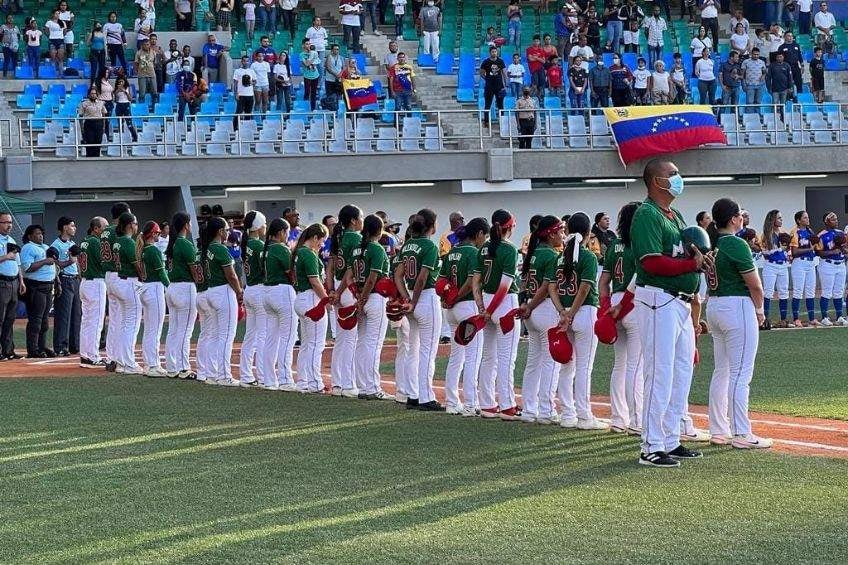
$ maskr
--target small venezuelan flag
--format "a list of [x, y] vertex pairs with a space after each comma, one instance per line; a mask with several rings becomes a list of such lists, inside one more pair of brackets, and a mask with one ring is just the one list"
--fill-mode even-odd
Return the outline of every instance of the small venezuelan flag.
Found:
[[644, 106], [605, 108], [604, 112], [619, 150], [620, 157], [624, 165], [659, 154], [677, 152], [709, 143], [726, 144], [727, 140], [709, 105], [662, 105], [660, 106]]
[[377, 95], [373, 83], [370, 79], [346, 79], [342, 81], [346, 105], [349, 110], [353, 111], [358, 110], [364, 106], [377, 103]]

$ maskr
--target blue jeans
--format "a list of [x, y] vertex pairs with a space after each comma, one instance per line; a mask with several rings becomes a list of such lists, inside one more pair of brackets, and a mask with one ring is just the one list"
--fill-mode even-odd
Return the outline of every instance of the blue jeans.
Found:
[[607, 22], [607, 41], [612, 51], [618, 53], [623, 31], [623, 23], [619, 20], [611, 20]]
[[404, 14], [395, 14], [395, 37], [402, 37], [403, 29], [403, 24]]
[[577, 94], [574, 88], [569, 88], [568, 94], [571, 108], [586, 108], [586, 91], [584, 87], [583, 93]]
[[[292, 111], [292, 97], [291, 99], [292, 85], [287, 86], [277, 86], [276, 91], [276, 112], [284, 111], [288, 113]], [[285, 100], [285, 110], [283, 110], [283, 103]]]
[[[272, 34], [276, 34], [276, 7], [272, 6], [270, 10], [266, 10], [265, 8], [259, 8], [258, 10], [261, 18], [264, 22], [264, 30], [267, 33]], [[263, 25], [260, 25], [258, 29], [263, 30]]]
[[411, 112], [411, 92], [394, 92], [395, 106], [395, 111], [404, 111]]
[[15, 70], [17, 66], [17, 57], [18, 53], [10, 48], [4, 46], [3, 51], [4, 56], [3, 69], [3, 77], [5, 78], [10, 69], [12, 73], [12, 77], [14, 77]]
[[662, 60], [662, 51], [663, 47], [661, 45], [655, 46], [650, 46], [649, 44], [648, 48], [648, 69], [653, 71], [654, 67], [654, 63], [659, 60]]
[[508, 43], [515, 46], [516, 48], [520, 48], [521, 38], [521, 34], [522, 24], [521, 20], [516, 18], [512, 18], [508, 23]]
[[511, 94], [514, 98], [519, 98], [521, 94], [523, 85], [522, 83], [512, 82], [511, 80], [510, 84]]
[[27, 64], [33, 69], [34, 75], [37, 79], [38, 75], [38, 71], [40, 55], [40, 46], [27, 46], [26, 50]]
[[701, 80], [698, 81], [698, 87], [700, 98], [700, 104], [704, 104], [715, 105], [716, 81], [715, 79], [709, 81]]
[[811, 31], [811, 12], [799, 12], [799, 18], [798, 16], [799, 26], [799, 33], [803, 35], [809, 35]]
[[763, 7], [763, 16], [764, 24], [767, 28], [772, 23], [778, 23], [779, 12], [779, 5], [782, 9], [782, 2], [771, 0], [765, 0]]
[[758, 105], [761, 104], [762, 96], [764, 89], [764, 84], [758, 84], [756, 85], [745, 85], [744, 91], [745, 90], [747, 101], [746, 113], [755, 113], [759, 111]]
[[367, 13], [371, 23], [373, 33], [377, 30], [376, 2], [372, 0], [361, 3], [365, 11], [360, 13], [360, 26], [363, 32], [365, 29], [365, 17], [366, 13]]
[[[729, 106], [734, 106], [738, 105], [741, 95], [741, 85], [732, 86], [725, 90], [723, 94], [723, 101], [724, 105]], [[734, 113], [736, 109], [728, 107], [724, 109], [724, 113]]]

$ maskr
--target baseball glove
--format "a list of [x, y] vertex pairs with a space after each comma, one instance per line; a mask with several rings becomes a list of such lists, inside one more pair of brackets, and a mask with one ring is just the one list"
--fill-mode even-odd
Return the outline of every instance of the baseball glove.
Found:
[[749, 242], [754, 240], [755, 238], [756, 240], [756, 235], [757, 235], [755, 230], [751, 228], [746, 228], [744, 231], [743, 235], [743, 239], [744, 239]]
[[59, 252], [56, 248], [52, 247], [49, 247], [46, 251], [46, 255], [47, 257], [52, 259], [57, 260], [59, 259]]
[[74, 244], [69, 248], [69, 252], [70, 256], [75, 257], [79, 256], [81, 251], [80, 247], [76, 244]]
[[19, 253], [21, 249], [17, 244], [9, 242], [6, 246], [6, 252], [9, 253]]
[[820, 238], [818, 235], [814, 234], [809, 237], [809, 241], [811, 245], [815, 245], [819, 243], [820, 242]]
[[791, 235], [788, 233], [783, 232], [785, 233], [780, 233], [778, 237], [779, 243], [784, 246], [786, 246], [790, 244], [791, 240]]
[[842, 247], [848, 244], [848, 237], [843, 233], [837, 233], [834, 238], [834, 245], [838, 247]]

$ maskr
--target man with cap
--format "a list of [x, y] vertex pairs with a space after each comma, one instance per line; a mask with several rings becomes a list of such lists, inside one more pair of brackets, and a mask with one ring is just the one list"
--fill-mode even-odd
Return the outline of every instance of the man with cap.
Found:
[[11, 213], [4, 211], [0, 211], [0, 361], [8, 359], [17, 359], [22, 358], [14, 352], [13, 327], [17, 310], [18, 296], [25, 294], [26, 288], [20, 267], [19, 247], [11, 235], [13, 221]]

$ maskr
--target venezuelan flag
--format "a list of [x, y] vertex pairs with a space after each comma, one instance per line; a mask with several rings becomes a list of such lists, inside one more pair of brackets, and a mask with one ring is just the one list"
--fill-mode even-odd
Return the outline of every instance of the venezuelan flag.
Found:
[[604, 111], [617, 145], [622, 162], [626, 165], [632, 162], [665, 153], [677, 152], [709, 143], [727, 144], [727, 140], [709, 105], [664, 105], [660, 106], [644, 106], [605, 108]]
[[364, 106], [377, 103], [377, 97], [373, 82], [369, 79], [346, 79], [342, 81], [346, 105], [349, 110], [353, 111], [358, 110]]

